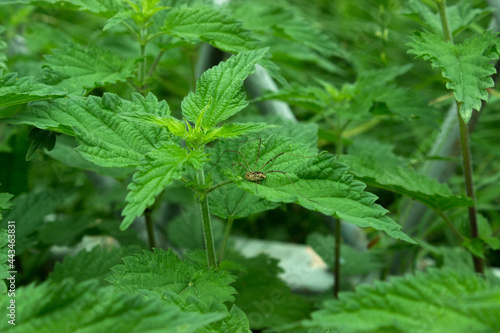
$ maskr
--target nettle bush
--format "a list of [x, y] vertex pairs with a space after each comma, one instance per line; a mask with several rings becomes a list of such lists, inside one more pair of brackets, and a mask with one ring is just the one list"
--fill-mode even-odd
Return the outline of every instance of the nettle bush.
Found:
[[[500, 283], [493, 267], [499, 265], [500, 233], [500, 141], [497, 91], [493, 90], [498, 57], [495, 28], [500, 20], [496, 1], [321, 1], [233, 1], [218, 5], [210, 1], [130, 0], [2, 0], [1, 5], [0, 93], [1, 129], [1, 277], [8, 278], [15, 269], [15, 296], [9, 283], [1, 283], [2, 332], [313, 332], [497, 332], [500, 326]], [[232, 236], [308, 244], [324, 259], [336, 281], [324, 294], [293, 290], [281, 278], [277, 260], [263, 254], [251, 258], [239, 249]], [[6, 314], [13, 298], [15, 302], [15, 326]], [[15, 221], [15, 233], [9, 232], [8, 221]]]

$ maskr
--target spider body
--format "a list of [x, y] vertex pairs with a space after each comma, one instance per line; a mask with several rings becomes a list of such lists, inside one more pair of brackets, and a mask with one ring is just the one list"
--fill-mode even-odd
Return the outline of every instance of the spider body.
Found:
[[260, 181], [266, 179], [266, 175], [264, 172], [258, 171], [250, 171], [252, 172], [247, 172], [244, 176], [245, 179], [252, 182], [257, 182], [255, 183], [260, 184]]

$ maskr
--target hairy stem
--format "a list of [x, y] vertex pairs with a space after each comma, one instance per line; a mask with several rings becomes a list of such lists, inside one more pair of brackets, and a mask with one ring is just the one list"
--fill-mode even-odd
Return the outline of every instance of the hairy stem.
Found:
[[221, 263], [224, 255], [225, 249], [230, 232], [234, 220], [231, 216], [230, 218], [228, 218], [225, 228], [224, 234], [220, 251], [219, 256], [219, 265]]
[[[460, 111], [461, 103], [458, 103], [457, 108], [457, 113], [459, 124], [461, 148], [463, 162], [464, 176], [467, 196], [471, 198], [473, 202], [472, 206], [468, 207], [468, 211], [471, 234], [471, 238], [473, 239], [478, 237], [478, 227], [476, 207], [476, 202], [473, 178], [472, 155], [471, 153], [470, 142], [468, 127], [460, 115]], [[437, 3], [445, 40], [449, 42], [453, 43], [453, 38], [450, 27], [446, 9], [446, 0], [439, 0]], [[475, 270], [477, 273], [484, 274], [484, 261], [479, 257], [472, 254]]]
[[144, 214], [147, 232], [148, 238], [148, 242], [150, 250], [152, 250], [154, 246], [155, 247], [156, 247], [156, 243], [154, 231], [154, 225], [152, 217], [152, 208], [150, 207], [145, 210]]
[[[208, 196], [205, 194], [201, 200], [200, 204], [201, 206], [202, 220], [203, 232], [205, 247], [207, 255], [207, 260], [209, 267], [216, 267], [215, 251], [213, 237], [209, 206], [208, 200]], [[204, 171], [201, 167], [197, 172], [197, 182], [200, 187], [204, 187], [205, 181]]]

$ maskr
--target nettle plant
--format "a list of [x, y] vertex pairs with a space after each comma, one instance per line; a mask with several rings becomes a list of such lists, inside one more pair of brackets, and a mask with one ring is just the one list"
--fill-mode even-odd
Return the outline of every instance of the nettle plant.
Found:
[[[16, 175], [18, 183], [2, 178], [7, 193], [0, 193], [0, 210], [10, 210], [0, 223], [1, 276], [6, 279], [9, 262], [20, 266], [16, 293], [16, 326], [0, 321], [2, 331], [39, 332], [245, 332], [267, 329], [285, 332], [493, 332], [500, 327], [500, 287], [484, 260], [500, 247], [496, 221], [478, 214], [467, 123], [488, 97], [497, 58], [497, 34], [482, 28], [481, 19], [491, 16], [491, 8], [476, 9], [466, 0], [447, 7], [443, 0], [427, 4], [409, 0], [403, 12], [394, 10], [392, 15], [406, 14], [422, 25], [403, 51], [429, 61], [440, 70], [454, 96], [452, 111], [458, 115], [466, 195], [455, 195], [448, 186], [413, 168], [410, 159], [393, 153], [394, 146], [382, 142], [374, 135], [357, 136], [389, 119], [436, 131], [436, 118], [424, 97], [396, 80], [411, 71], [412, 64], [387, 64], [388, 52], [379, 54], [385, 69], [366, 70], [372, 59], [353, 50], [350, 55], [297, 13], [301, 5], [237, 1], [221, 7], [206, 1], [126, 0], [4, 0], [6, 24], [6, 51], [0, 55], [0, 102], [6, 141], [3, 154], [22, 155], [36, 167], [30, 182]], [[294, 294], [281, 278], [277, 260], [264, 255], [246, 259], [230, 242], [233, 221], [261, 215], [271, 225], [264, 212], [293, 203], [312, 219], [323, 217], [335, 229], [334, 236], [308, 229], [307, 241], [335, 273], [333, 293], [305, 297]], [[71, 37], [44, 57], [41, 75], [32, 75], [16, 57], [15, 23], [33, 17], [47, 21], [55, 27], [38, 26], [34, 33], [59, 31]], [[300, 122], [255, 114], [249, 106], [243, 83], [256, 86], [254, 71], [265, 71], [281, 85], [279, 91], [259, 80], [260, 91], [272, 90], [256, 97], [255, 101], [282, 100], [310, 118]], [[76, 246], [85, 234], [104, 235], [122, 246], [85, 249], [52, 265], [49, 259], [59, 252], [55, 245]], [[353, 287], [352, 276], [382, 276], [415, 269], [422, 255], [437, 258], [436, 267], [411, 275]], [[367, 185], [407, 197], [395, 206], [393, 216], [377, 202], [377, 196], [366, 190]], [[430, 223], [415, 226], [405, 214], [424, 220], [411, 206], [409, 199], [418, 201], [433, 212]], [[343, 244], [353, 232], [366, 240], [364, 230], [368, 228], [373, 242], [361, 242], [364, 252]], [[91, 35], [78, 28], [72, 36], [58, 20], [89, 22]], [[8, 256], [7, 221], [16, 221], [15, 256]], [[179, 218], [160, 213], [167, 202], [184, 204]], [[379, 39], [389, 48], [388, 31], [381, 6]], [[208, 45], [226, 53], [226, 59], [206, 67], [202, 63], [216, 53]], [[444, 247], [432, 244], [435, 229], [451, 241]], [[11, 299], [2, 283], [1, 307], [5, 310]], [[6, 172], [28, 173], [27, 167], [16, 162]], [[406, 234], [394, 216], [406, 221]], [[168, 220], [166, 243], [161, 227]], [[85, 34], [93, 43], [77, 42]], [[433, 147], [429, 156], [445, 154]], [[16, 138], [29, 136], [29, 146]], [[51, 175], [56, 164], [56, 181], [49, 180]], [[356, 74], [348, 82], [346, 69]], [[148, 247], [139, 236], [144, 232]]]

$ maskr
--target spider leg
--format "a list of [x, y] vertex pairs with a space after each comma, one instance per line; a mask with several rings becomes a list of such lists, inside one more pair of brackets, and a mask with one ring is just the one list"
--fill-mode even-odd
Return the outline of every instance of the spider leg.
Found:
[[234, 169], [234, 165], [240, 165], [244, 167], [247, 173], [249, 172], [249, 171], [246, 166], [241, 163], [237, 162], [236, 162], [232, 164], [232, 167], [233, 173], [237, 174], [235, 170]]
[[295, 156], [297, 157], [310, 158], [316, 157], [324, 154], [324, 152], [323, 152], [319, 154], [308, 156], [295, 154], [287, 152], [283, 152], [279, 154], [272, 158], [263, 165], [258, 171], [260, 171], [268, 164], [280, 156], [284, 155], [285, 154]]
[[225, 153], [227, 152], [231, 152], [236, 153], [242, 156], [246, 164], [246, 168], [243, 164], [239, 163], [240, 164], [244, 166], [247, 171], [247, 173], [250, 168], [245, 156], [240, 152], [239, 151], [231, 150], [225, 150], [220, 156], [217, 160], [215, 164], [212, 165], [209, 169], [204, 172], [206, 172], [210, 171], [220, 160]]

